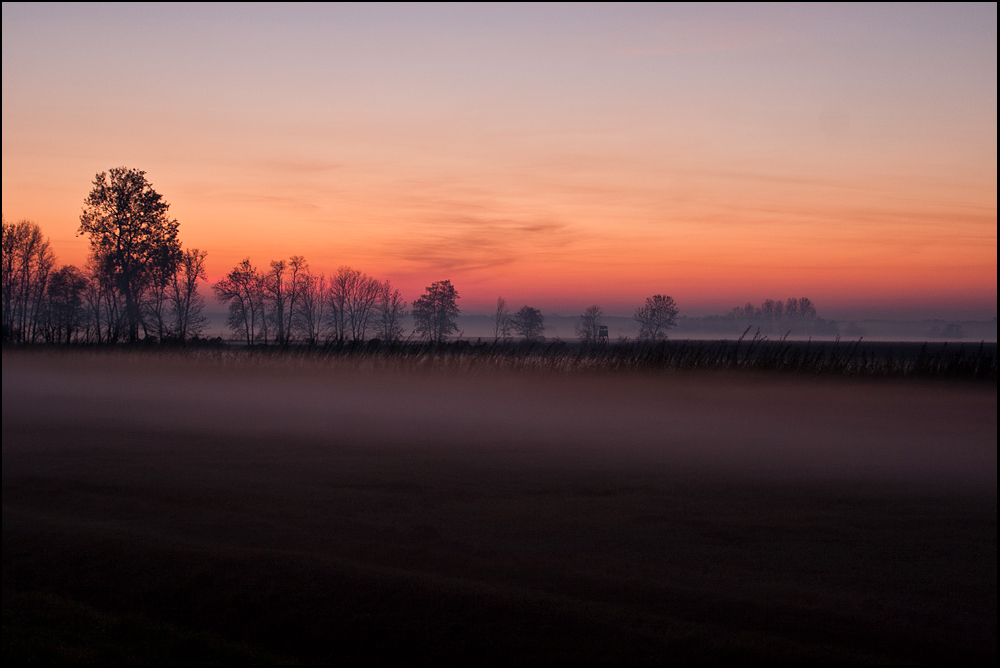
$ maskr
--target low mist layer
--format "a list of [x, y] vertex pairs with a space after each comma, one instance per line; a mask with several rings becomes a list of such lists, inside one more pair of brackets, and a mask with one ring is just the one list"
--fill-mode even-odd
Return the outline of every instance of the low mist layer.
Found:
[[335, 362], [311, 368], [294, 361], [251, 362], [246, 358], [195, 359], [169, 356], [3, 354], [3, 421], [9, 427], [19, 422], [151, 429], [178, 433], [204, 433], [261, 438], [276, 447], [312, 442], [351, 448], [435, 448], [545, 460], [556, 457], [608, 463], [654, 463], [671, 469], [756, 477], [941, 482], [996, 488], [996, 386], [818, 380], [718, 374], [576, 375], [517, 373], [469, 374], [362, 369]]

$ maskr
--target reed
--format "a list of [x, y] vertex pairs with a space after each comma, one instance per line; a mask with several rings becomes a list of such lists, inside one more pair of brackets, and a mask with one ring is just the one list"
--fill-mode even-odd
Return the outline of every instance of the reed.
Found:
[[[771, 339], [758, 334], [733, 340], [671, 340], [655, 342], [623, 341], [602, 345], [589, 345], [558, 340], [525, 343], [456, 341], [439, 344], [419, 342], [384, 343], [377, 341], [311, 347], [290, 345], [285, 347], [218, 344], [212, 346], [177, 348], [162, 347], [114, 348], [122, 353], [141, 355], [154, 350], [162, 354], [214, 360], [223, 364], [267, 363], [300, 364], [313, 367], [329, 365], [367, 370], [424, 370], [466, 372], [488, 372], [493, 370], [574, 373], [632, 372], [674, 370], [735, 371], [874, 378], [953, 379], [996, 382], [997, 376], [997, 343], [976, 344], [844, 341], [820, 342]], [[87, 347], [83, 350], [105, 351], [109, 348]]]

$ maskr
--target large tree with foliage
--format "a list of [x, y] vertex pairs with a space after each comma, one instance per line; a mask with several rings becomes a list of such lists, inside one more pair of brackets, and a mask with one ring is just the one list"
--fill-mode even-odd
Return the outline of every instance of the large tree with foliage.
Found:
[[160, 277], [174, 273], [181, 258], [180, 243], [178, 239], [178, 222], [167, 215], [170, 206], [152, 187], [142, 170], [119, 167], [97, 174], [81, 215], [79, 233], [89, 235], [93, 257], [124, 300], [129, 341], [137, 341], [142, 323], [141, 303], [144, 294]]
[[647, 298], [644, 305], [636, 309], [634, 318], [640, 325], [639, 338], [643, 340], [655, 341], [667, 338], [667, 330], [675, 326], [678, 309], [672, 296], [655, 295]]
[[540, 340], [543, 336], [545, 328], [543, 315], [539, 309], [528, 306], [524, 306], [516, 312], [512, 318], [512, 324], [515, 331], [523, 337], [525, 341], [533, 341]]
[[422, 296], [413, 302], [411, 310], [415, 325], [415, 330], [418, 335], [425, 336], [432, 342], [439, 343], [457, 330], [456, 320], [460, 312], [456, 302], [459, 296], [449, 280], [435, 282], [427, 288]]

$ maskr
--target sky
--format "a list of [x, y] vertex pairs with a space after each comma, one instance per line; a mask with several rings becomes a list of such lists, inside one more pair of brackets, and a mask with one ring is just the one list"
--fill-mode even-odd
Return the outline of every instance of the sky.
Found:
[[303, 254], [317, 274], [346, 265], [392, 282], [412, 301], [433, 281], [451, 279], [465, 312], [488, 312], [498, 296], [568, 316], [596, 303], [612, 315], [627, 315], [650, 294], [671, 294], [684, 315], [708, 315], [767, 298], [810, 297], [823, 317], [989, 319], [997, 315], [997, 4], [960, 5], [46, 5], [3, 3], [2, 187], [4, 220], [34, 219], [50, 238], [60, 262], [83, 264], [90, 246], [77, 232], [81, 208], [96, 174], [121, 165], [140, 169], [171, 206], [184, 245], [208, 251], [209, 280], [216, 281], [246, 256], [257, 266]]

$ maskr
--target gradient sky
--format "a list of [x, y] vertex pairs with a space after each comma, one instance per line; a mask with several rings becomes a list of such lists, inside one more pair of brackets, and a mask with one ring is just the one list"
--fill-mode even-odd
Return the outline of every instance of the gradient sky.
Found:
[[140, 168], [170, 204], [185, 246], [208, 250], [210, 279], [217, 279], [247, 255], [259, 266], [293, 254], [304, 254], [316, 272], [329, 272], [344, 264], [396, 283], [410, 301], [434, 280], [452, 279], [466, 311], [487, 311], [497, 296], [568, 315], [595, 302], [622, 316], [653, 292], [673, 295], [685, 315], [720, 313], [748, 301], [808, 295], [826, 317], [993, 318], [997, 311], [997, 4], [820, 6], [734, 5], [215, 6], [25, 5], [3, 3], [3, 211], [6, 221], [31, 218], [51, 237], [60, 262], [83, 263], [89, 244], [76, 234], [80, 210], [96, 173], [118, 165]]

